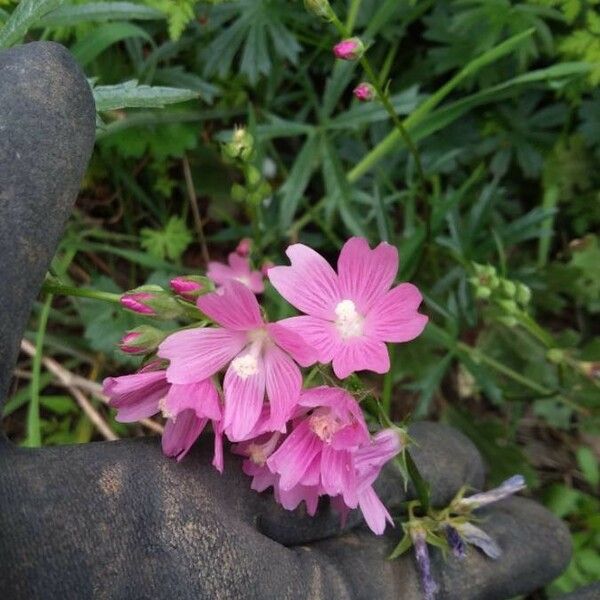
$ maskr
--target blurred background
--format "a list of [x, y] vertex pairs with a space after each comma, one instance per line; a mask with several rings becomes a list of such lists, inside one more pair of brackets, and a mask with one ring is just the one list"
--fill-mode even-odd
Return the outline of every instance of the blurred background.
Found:
[[[174, 275], [204, 273], [207, 258], [223, 261], [242, 238], [251, 238], [254, 266], [282, 262], [287, 244], [301, 240], [331, 258], [351, 234], [397, 245], [401, 259], [400, 279], [415, 282], [424, 293], [431, 323], [417, 342], [396, 348], [390, 374], [370, 381], [395, 419], [435, 419], [456, 426], [474, 441], [488, 462], [491, 485], [517, 472], [526, 475], [530, 493], [571, 525], [575, 554], [567, 572], [535, 598], [568, 591], [600, 577], [600, 90], [600, 0], [352, 0], [331, 2], [346, 29], [365, 40], [370, 65], [417, 150], [410, 153], [381, 102], [359, 103], [351, 92], [366, 76], [360, 63], [335, 61], [330, 48], [341, 39], [336, 29], [313, 13], [320, 3], [283, 0], [89, 2], [85, 0], [0, 1], [0, 48], [20, 41], [53, 40], [68, 46], [94, 87], [98, 111], [96, 148], [76, 207], [52, 265], [52, 277], [73, 288], [106, 292], [106, 301], [42, 293], [34, 308], [2, 423], [14, 442], [29, 446], [78, 443], [159, 432], [159, 419], [135, 426], [116, 423], [100, 392], [102, 378], [131, 370], [141, 360], [118, 350], [122, 333], [150, 319], [124, 312], [114, 300], [124, 291], [146, 283], [166, 286]], [[289, 314], [272, 289], [266, 288], [265, 301], [272, 320]]]

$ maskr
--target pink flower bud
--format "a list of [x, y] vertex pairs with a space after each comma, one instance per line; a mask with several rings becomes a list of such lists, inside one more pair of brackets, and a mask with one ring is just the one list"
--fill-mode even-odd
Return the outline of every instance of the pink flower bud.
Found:
[[252, 241], [248, 238], [243, 238], [238, 244], [235, 250], [237, 254], [243, 257], [248, 257], [250, 253], [251, 249]]
[[365, 102], [370, 101], [374, 99], [376, 94], [375, 90], [371, 84], [365, 82], [361, 82], [353, 91], [354, 96], [360, 101]]
[[124, 335], [119, 343], [119, 346], [122, 351], [129, 354], [138, 354], [146, 352], [144, 349], [135, 345], [135, 340], [139, 338], [141, 334], [139, 332], [131, 331]]
[[140, 314], [151, 315], [156, 315], [155, 311], [151, 307], [146, 305], [145, 302], [153, 298], [153, 294], [145, 292], [139, 292], [135, 293], [126, 293], [121, 296], [120, 302], [123, 307], [129, 310]]
[[200, 278], [182, 276], [178, 276], [170, 281], [170, 286], [173, 292], [187, 300], [194, 301], [202, 293], [207, 291], [206, 286]]
[[364, 53], [365, 50], [364, 45], [360, 39], [355, 37], [344, 40], [340, 42], [333, 47], [333, 52], [337, 59], [350, 61], [360, 59]]

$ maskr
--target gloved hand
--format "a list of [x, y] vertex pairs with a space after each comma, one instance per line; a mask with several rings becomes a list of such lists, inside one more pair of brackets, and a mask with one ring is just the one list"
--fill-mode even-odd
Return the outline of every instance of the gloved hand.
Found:
[[[15, 448], [4, 439], [0, 444], [0, 597], [12, 599], [84, 598], [331, 599], [418, 599], [422, 597], [414, 560], [410, 554], [392, 562], [386, 558], [401, 534], [396, 529], [379, 538], [361, 527], [355, 514], [342, 531], [338, 517], [325, 505], [315, 518], [284, 510], [273, 502], [270, 493], [258, 494], [249, 489], [249, 480], [241, 471], [238, 457], [226, 453], [225, 470], [222, 476], [211, 467], [211, 440], [201, 441], [180, 465], [162, 456], [157, 439], [137, 439], [35, 450]], [[72, 203], [94, 142], [94, 107], [86, 80], [64, 49], [55, 44], [36, 43], [0, 53], [0, 244], [2, 293], [0, 297], [0, 399], [5, 395], [24, 325]], [[519, 497], [493, 505], [481, 526], [499, 543], [504, 555], [494, 562], [471, 548], [465, 561], [433, 555], [433, 573], [440, 586], [439, 598], [502, 600], [533, 590], [552, 579], [564, 568], [570, 553], [568, 530], [538, 504]], [[414, 460], [433, 487], [433, 503], [443, 506], [464, 483], [481, 489], [484, 475], [481, 460], [471, 443], [460, 434], [439, 424], [416, 424], [410, 432], [419, 445], [414, 449]], [[398, 509], [406, 497], [399, 475], [390, 466], [377, 483], [378, 492], [390, 509]]]

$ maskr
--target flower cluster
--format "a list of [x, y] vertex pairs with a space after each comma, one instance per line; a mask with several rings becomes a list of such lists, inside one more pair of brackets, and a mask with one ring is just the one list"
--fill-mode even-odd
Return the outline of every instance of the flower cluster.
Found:
[[[304, 501], [310, 515], [315, 513], [320, 496], [328, 495], [344, 517], [347, 511], [359, 507], [372, 531], [382, 533], [391, 518], [372, 487], [383, 465], [401, 451], [404, 440], [397, 430], [387, 428], [371, 436], [359, 402], [343, 387], [324, 385], [303, 389], [302, 367], [331, 364], [335, 376], [342, 380], [357, 371], [366, 370], [381, 374], [390, 370], [387, 343], [409, 342], [423, 331], [428, 318], [417, 311], [423, 297], [414, 285], [405, 283], [392, 287], [398, 270], [397, 248], [383, 242], [373, 250], [363, 238], [351, 238], [342, 248], [335, 271], [324, 258], [306, 245], [296, 244], [286, 249], [291, 265], [270, 267], [267, 274], [270, 283], [287, 301], [304, 314], [269, 323], [255, 295], [265, 289], [260, 272], [250, 270], [249, 247], [243, 242], [229, 258], [229, 266], [211, 262], [207, 276], [213, 283], [204, 285], [200, 279], [176, 279], [171, 286], [183, 302], [194, 303], [199, 322], [160, 339], [146, 366], [135, 374], [106, 379], [104, 387], [119, 421], [131, 422], [160, 413], [167, 419], [162, 448], [167, 455], [182, 459], [210, 421], [215, 435], [214, 467], [223, 470], [223, 437], [233, 443], [233, 452], [244, 457], [243, 471], [252, 477], [252, 488], [258, 491], [273, 487], [276, 500], [290, 511]], [[147, 331], [128, 332], [121, 346], [137, 350]], [[144, 298], [139, 312], [148, 315], [146, 307], [153, 298]], [[136, 310], [137, 305], [128, 301], [127, 308]]]

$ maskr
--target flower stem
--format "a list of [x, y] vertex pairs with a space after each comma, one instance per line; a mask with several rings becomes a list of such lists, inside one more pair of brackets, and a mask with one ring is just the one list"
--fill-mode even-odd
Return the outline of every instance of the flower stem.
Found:
[[81, 297], [95, 299], [107, 302], [115, 303], [119, 304], [121, 295], [87, 288], [81, 288], [73, 286], [65, 285], [52, 278], [47, 278], [42, 287], [43, 291], [47, 293], [68, 296]]

